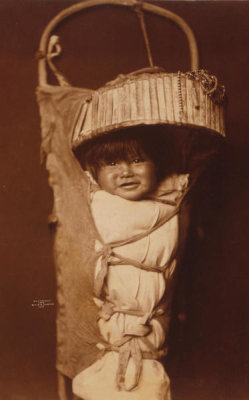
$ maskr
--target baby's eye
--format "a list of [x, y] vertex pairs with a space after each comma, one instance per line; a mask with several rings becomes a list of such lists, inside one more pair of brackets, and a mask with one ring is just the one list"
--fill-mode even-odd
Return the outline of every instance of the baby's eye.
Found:
[[110, 166], [115, 166], [118, 164], [114, 161], [111, 161], [107, 164]]
[[137, 157], [138, 158], [135, 158], [131, 161], [136, 164], [138, 163], [141, 163], [143, 160], [141, 158]]

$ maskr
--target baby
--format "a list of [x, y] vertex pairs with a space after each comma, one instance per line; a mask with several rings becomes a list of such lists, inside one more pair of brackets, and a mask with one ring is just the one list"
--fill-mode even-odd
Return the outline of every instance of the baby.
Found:
[[102, 358], [80, 373], [73, 379], [73, 392], [82, 399], [87, 400], [160, 400], [167, 400], [171, 399], [169, 379], [162, 365], [158, 360], [167, 354], [166, 342], [170, 316], [170, 306], [172, 294], [172, 279], [176, 264], [178, 241], [178, 213], [180, 204], [188, 189], [188, 175], [172, 173], [172, 144], [163, 128], [142, 127], [106, 135], [91, 143], [83, 151], [84, 158], [83, 166], [88, 172], [91, 181], [90, 200], [90, 207], [99, 238], [95, 244], [95, 250], [100, 254], [95, 269], [95, 302], [99, 309], [98, 325], [103, 341], [97, 345], [103, 352]]

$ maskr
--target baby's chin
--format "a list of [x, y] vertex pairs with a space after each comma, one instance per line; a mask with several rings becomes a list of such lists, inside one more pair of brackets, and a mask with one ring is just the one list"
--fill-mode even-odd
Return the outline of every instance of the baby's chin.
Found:
[[134, 201], [138, 201], [143, 199], [145, 196], [146, 195], [141, 195], [123, 194], [125, 195], [115, 194], [118, 196], [126, 200]]
[[135, 201], [137, 201], [145, 199], [151, 192], [151, 190], [128, 190], [120, 189], [110, 194], [113, 194], [122, 198], [126, 200]]

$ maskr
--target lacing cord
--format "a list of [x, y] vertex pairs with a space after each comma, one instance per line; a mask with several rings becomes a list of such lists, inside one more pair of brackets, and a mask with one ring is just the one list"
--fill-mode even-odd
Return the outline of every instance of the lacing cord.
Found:
[[[146, 271], [164, 273], [167, 268], [175, 257], [175, 252], [173, 252], [168, 262], [163, 266], [157, 266], [151, 267], [143, 263], [122, 256], [114, 251], [114, 247], [119, 247], [137, 241], [153, 232], [172, 218], [180, 211], [178, 207], [158, 223], [146, 232], [134, 236], [124, 241], [118, 241], [110, 244], [100, 243], [101, 247], [98, 253], [101, 258], [101, 267], [97, 274], [94, 284], [94, 291], [99, 308], [98, 319], [103, 319], [107, 322], [114, 313], [119, 313], [146, 318], [146, 323], [133, 328], [133, 334], [126, 334], [118, 341], [113, 344], [103, 343], [98, 343], [96, 346], [104, 351], [114, 351], [119, 353], [118, 368], [116, 378], [117, 388], [120, 390], [132, 391], [138, 384], [142, 369], [142, 359], [160, 359], [166, 355], [167, 349], [156, 350], [146, 337], [151, 331], [151, 327], [148, 323], [155, 317], [164, 314], [165, 310], [161, 308], [156, 308], [147, 318], [144, 312], [140, 310], [127, 309], [119, 305], [114, 304], [109, 301], [101, 301], [100, 298], [104, 281], [107, 275], [109, 266], [126, 265], [131, 265]], [[125, 377], [130, 357], [133, 361], [135, 366], [135, 375], [133, 384], [127, 388], [125, 384]], [[141, 350], [139, 339], [151, 350], [145, 352]]]
[[[105, 352], [110, 351], [114, 351], [119, 353], [118, 368], [116, 378], [116, 383], [119, 390], [132, 391], [138, 384], [142, 369], [142, 359], [159, 359], [163, 357], [167, 354], [167, 348], [158, 350], [154, 348], [150, 342], [146, 337], [151, 331], [151, 327], [148, 323], [155, 317], [163, 314], [165, 310], [161, 308], [155, 310], [147, 317], [146, 324], [143, 324], [143, 328], [136, 331], [136, 327], [133, 328], [133, 334], [126, 335], [120, 340], [112, 344], [98, 344], [97, 346]], [[101, 292], [104, 281], [107, 274], [109, 265], [131, 265], [144, 270], [155, 272], [164, 272], [175, 256], [174, 252], [168, 263], [162, 267], [158, 266], [152, 267], [147, 266], [134, 260], [122, 257], [113, 251], [110, 247], [106, 246], [103, 251], [101, 262], [101, 269], [95, 280], [94, 289], [95, 295], [99, 296]], [[122, 313], [128, 315], [140, 317], [145, 317], [145, 312], [138, 310], [126, 309], [120, 306], [115, 305], [109, 301], [104, 301], [101, 306], [98, 315], [98, 319], [103, 319], [107, 321], [111, 318], [114, 313]], [[128, 389], [125, 385], [125, 376], [130, 358], [132, 358], [135, 366], [135, 373], [134, 382]], [[145, 352], [140, 349], [139, 339], [143, 341], [151, 350]], [[111, 256], [120, 258], [115, 261], [110, 259]], [[138, 326], [137, 329], [142, 327]]]
[[[159, 349], [160, 350], [155, 349], [146, 336], [150, 331], [150, 329], [144, 333], [138, 332], [131, 335], [125, 335], [119, 340], [112, 344], [108, 344], [98, 343], [97, 346], [100, 349], [105, 353], [109, 351], [119, 352], [118, 367], [116, 377], [116, 382], [118, 390], [131, 391], [138, 385], [142, 370], [142, 359], [148, 359], [157, 360], [162, 358], [166, 356], [167, 352], [167, 348]], [[126, 388], [125, 381], [125, 377], [128, 366], [129, 361], [132, 357], [135, 367], [135, 373], [134, 380], [133, 384]], [[139, 343], [140, 339], [149, 349], [149, 351], [142, 351]]]
[[96, 243], [101, 248], [97, 251], [101, 260], [101, 267], [97, 274], [94, 284], [94, 292], [96, 297], [100, 297], [103, 285], [108, 272], [108, 266], [123, 265], [131, 265], [137, 268], [151, 272], [155, 272], [164, 273], [168, 266], [172, 261], [175, 256], [175, 252], [172, 256], [168, 262], [163, 266], [156, 266], [152, 267], [133, 259], [127, 258], [122, 256], [114, 251], [114, 248], [123, 246], [127, 244], [133, 243], [147, 236], [156, 230], [167, 222], [176, 215], [179, 211], [179, 207], [177, 207], [157, 224], [150, 229], [145, 232], [143, 232], [123, 241], [118, 241], [107, 244], [102, 241], [102, 243], [97, 240]]

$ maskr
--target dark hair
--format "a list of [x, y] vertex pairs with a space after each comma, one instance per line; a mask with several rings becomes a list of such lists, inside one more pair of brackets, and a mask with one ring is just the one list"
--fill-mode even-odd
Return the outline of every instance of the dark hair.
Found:
[[171, 172], [174, 151], [172, 139], [164, 126], [157, 125], [153, 126], [142, 126], [129, 128], [103, 135], [84, 144], [75, 150], [75, 153], [83, 168], [90, 171], [94, 178], [97, 179], [97, 174], [100, 167], [107, 164], [112, 161], [116, 162], [124, 160], [130, 161], [132, 157], [137, 156], [143, 158], [146, 154], [152, 161], [156, 168], [157, 177], [158, 181], [164, 178], [167, 174]]

